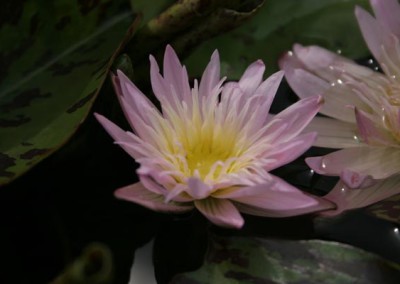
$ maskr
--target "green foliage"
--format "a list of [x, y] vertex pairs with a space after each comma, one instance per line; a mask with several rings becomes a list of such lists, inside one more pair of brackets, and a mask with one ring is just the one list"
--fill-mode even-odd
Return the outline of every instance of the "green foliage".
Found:
[[289, 0], [268, 0], [256, 15], [240, 28], [208, 41], [203, 44], [187, 59], [186, 63], [192, 74], [200, 75], [204, 66], [203, 62], [207, 62], [211, 53], [216, 49], [220, 51], [222, 62], [223, 74], [227, 74], [229, 79], [237, 79], [252, 61], [262, 58], [267, 66], [267, 73], [270, 74], [278, 69], [277, 61], [283, 52], [290, 49], [295, 42], [305, 45], [320, 45], [335, 51], [340, 50], [343, 55], [355, 58], [365, 57], [368, 51], [360, 32], [354, 14], [355, 5], [367, 7], [367, 0], [303, 0], [299, 1]]
[[340, 243], [315, 240], [305, 240], [297, 241], [236, 237], [218, 237], [214, 236], [202, 267], [196, 271], [182, 274], [175, 277], [171, 283], [191, 283], [195, 284], [208, 283], [272, 283], [303, 283], [316, 284], [325, 283], [329, 284], [370, 283], [398, 283], [400, 276], [399, 267], [377, 256], [354, 247]]
[[59, 1], [49, 2], [45, 5], [40, 1], [32, 0], [28, 1], [12, 1], [1, 9], [6, 12], [0, 19], [0, 58], [2, 63], [0, 71], [0, 185], [7, 183], [23, 173], [63, 145], [76, 130], [85, 118], [107, 75], [110, 65], [124, 40], [129, 39], [134, 31], [134, 26], [127, 30], [132, 25], [133, 17], [127, 1]]

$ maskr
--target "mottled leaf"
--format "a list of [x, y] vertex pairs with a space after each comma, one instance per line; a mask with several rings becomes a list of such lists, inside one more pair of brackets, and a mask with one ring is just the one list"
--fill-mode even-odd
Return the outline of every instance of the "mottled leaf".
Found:
[[156, 16], [164, 10], [169, 6], [175, 2], [174, 0], [151, 0], [153, 1], [145, 0], [130, 0], [134, 12], [142, 13], [143, 15], [143, 25], [147, 22], [152, 18]]
[[60, 147], [75, 131], [85, 118], [108, 73], [109, 68], [117, 52], [132, 35], [138, 23], [130, 11], [129, 2], [125, 0], [112, 1], [108, 0], [92, 1], [55, 1], [44, 4], [37, 0], [7, 1], [0, 5], [0, 33], [0, 186], [16, 178]]
[[106, 246], [100, 243], [93, 243], [86, 247], [81, 256], [68, 266], [64, 272], [54, 280], [50, 284], [105, 284], [112, 283], [113, 262], [111, 250]]
[[396, 195], [392, 197], [377, 203], [365, 209], [367, 213], [371, 214], [377, 217], [388, 221], [393, 222], [400, 224], [400, 195]]
[[177, 275], [171, 283], [199, 283], [253, 283], [284, 284], [297, 283], [317, 284], [324, 283], [328, 284], [367, 283], [400, 283], [400, 267], [375, 255], [351, 246], [334, 242], [315, 240], [294, 241], [236, 237], [213, 237], [203, 266], [196, 271]]
[[280, 55], [286, 50], [290, 50], [293, 44], [297, 42], [306, 45], [317, 44], [336, 51], [340, 50], [343, 55], [358, 59], [369, 54], [360, 32], [354, 14], [354, 5], [367, 6], [367, 0], [304, 0], [300, 1], [286, 0], [268, 0], [260, 10], [258, 14], [241, 27], [231, 32], [213, 39], [203, 44], [187, 59], [186, 63], [193, 74], [201, 74], [205, 62], [209, 61], [209, 56], [214, 49], [218, 49], [221, 55], [223, 74], [228, 74], [228, 78], [234, 79], [239, 77], [250, 62], [260, 58], [266, 62], [268, 74], [278, 69], [277, 62]]

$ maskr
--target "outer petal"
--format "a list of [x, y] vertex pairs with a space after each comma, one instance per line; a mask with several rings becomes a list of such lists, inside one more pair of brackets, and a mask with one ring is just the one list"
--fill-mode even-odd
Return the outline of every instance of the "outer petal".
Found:
[[[140, 91], [122, 71], [117, 70], [117, 76], [114, 76], [113, 80], [116, 91], [119, 98], [124, 97], [127, 103], [144, 119], [146, 118], [145, 112], [147, 108], [156, 109], [152, 102]], [[119, 87], [117, 86], [119, 83]]]
[[208, 219], [213, 223], [220, 226], [239, 229], [243, 226], [244, 220], [237, 209], [235, 207], [229, 200], [209, 198], [201, 200], [197, 200], [194, 202], [197, 209]]
[[301, 99], [315, 95], [323, 95], [325, 102], [320, 112], [328, 116], [347, 122], [354, 122], [354, 112], [350, 109], [346, 108], [347, 105], [351, 104], [359, 106], [360, 105], [365, 105], [358, 99], [356, 94], [351, 89], [344, 85], [332, 85], [322, 79], [303, 69], [297, 69], [293, 70], [285, 70], [286, 78], [290, 86]]
[[194, 208], [191, 203], [177, 203], [173, 202], [167, 203], [164, 202], [164, 196], [156, 194], [148, 190], [140, 183], [136, 183], [116, 190], [114, 194], [118, 198], [133, 202], [141, 205], [145, 207], [156, 211], [169, 212], [177, 213], [186, 212]]
[[315, 196], [313, 196], [301, 191], [282, 180], [274, 176], [274, 182], [271, 186], [259, 185], [252, 187], [253, 195], [240, 196], [230, 198], [237, 203], [235, 203], [237, 207], [241, 212], [259, 216], [272, 217], [286, 217], [300, 215], [334, 208], [334, 205], [330, 202]]
[[389, 38], [388, 32], [384, 29], [380, 23], [367, 12], [363, 9], [359, 7], [356, 7], [355, 12], [361, 31], [366, 42], [371, 52], [373, 53], [374, 57], [381, 61], [382, 57], [382, 45], [384, 44], [385, 40]]
[[192, 197], [195, 199], [202, 199], [208, 197], [213, 189], [211, 186], [207, 185], [200, 180], [199, 178], [198, 178], [193, 177], [189, 178], [187, 182], [188, 186], [187, 193]]
[[280, 66], [285, 72], [288, 83], [300, 98], [323, 94], [325, 103], [320, 112], [326, 115], [341, 120], [349, 122], [355, 122], [352, 110], [346, 108], [347, 105], [353, 105], [363, 109], [368, 108], [365, 104], [352, 89], [351, 87], [346, 84], [349, 79], [344, 79], [345, 76], [351, 76], [368, 82], [380, 79], [381, 75], [365, 67], [359, 65], [350, 60], [336, 54], [323, 48], [315, 46], [303, 47], [300, 45], [294, 45], [294, 51], [285, 55], [280, 61]]
[[202, 97], [206, 97], [212, 94], [213, 89], [218, 85], [220, 78], [220, 63], [219, 54], [217, 50], [212, 54], [212, 55], [209, 63], [204, 71], [200, 82], [199, 89], [199, 96]]
[[[99, 122], [116, 142], [122, 142], [120, 145], [125, 151], [135, 159], [139, 158], [143, 156], [140, 150], [134, 148], [140, 147], [138, 148], [142, 147], [141, 146], [133, 140], [132, 136], [128, 135], [128, 133], [124, 131], [112, 122], [103, 116], [99, 114], [95, 113], [94, 115]], [[133, 145], [131, 147], [127, 146], [129, 145]]]
[[191, 93], [188, 79], [188, 75], [185, 67], [182, 66], [180, 62], [178, 57], [173, 49], [170, 45], [167, 45], [164, 56], [164, 65], [163, 63], [164, 70], [163, 75], [168, 89], [172, 85], [177, 94], [180, 99], [186, 101], [191, 98]]
[[400, 37], [400, 6], [398, 0], [370, 0], [371, 6], [373, 7], [374, 13], [379, 23], [385, 28], [389, 30], [397, 36]]
[[291, 162], [296, 159], [306, 151], [310, 148], [316, 139], [318, 133], [311, 133], [303, 134], [298, 136], [293, 139], [283, 143], [275, 145], [272, 145], [270, 150], [265, 154], [265, 158], [269, 159], [274, 162], [272, 162], [264, 169], [268, 171], [275, 169], [281, 166]]
[[260, 84], [265, 70], [265, 66], [263, 62], [261, 60], [257, 60], [248, 67], [245, 71], [238, 83], [243, 92], [247, 95], [252, 95], [257, 88]]
[[[319, 96], [315, 96], [309, 98], [303, 99], [292, 105], [287, 108], [275, 116], [273, 118], [267, 125], [264, 132], [263, 136], [267, 138], [268, 142], [272, 144], [277, 143], [278, 140], [281, 143], [290, 140], [298, 135], [306, 126], [309, 123], [319, 110], [323, 102], [322, 98]], [[285, 129], [281, 129], [278, 136], [275, 132], [280, 128], [279, 125], [280, 125]], [[267, 137], [271, 137], [270, 139]]]
[[400, 163], [400, 151], [398, 148], [382, 147], [356, 147], [337, 151], [322, 157], [317, 157], [307, 158], [306, 161], [309, 166], [319, 174], [335, 176], [340, 176], [349, 187], [358, 187], [369, 186], [371, 183], [371, 179], [382, 179], [387, 178], [395, 174], [399, 173]]
[[373, 204], [389, 197], [400, 193], [400, 176], [398, 175], [378, 182], [372, 186], [367, 188], [361, 189], [351, 189], [346, 186], [343, 182], [339, 181], [335, 187], [324, 198], [336, 204], [336, 209], [320, 213], [323, 215], [336, 215], [346, 210], [354, 209], [364, 207]]
[[336, 120], [331, 118], [321, 117], [316, 116], [308, 125], [303, 131], [304, 132], [316, 131], [318, 134], [316, 142], [315, 141], [314, 146], [332, 148], [340, 148], [357, 147], [361, 146], [360, 141], [357, 134], [357, 128], [355, 124]]
[[366, 143], [372, 146], [375, 145], [383, 145], [388, 146], [397, 144], [395, 140], [392, 138], [390, 134], [386, 132], [372, 121], [364, 111], [355, 109], [355, 114], [358, 128], [361, 136]]
[[273, 100], [275, 96], [279, 86], [282, 80], [284, 73], [283, 71], [279, 71], [269, 76], [265, 81], [261, 83], [259, 87], [255, 90], [254, 97], [259, 96], [262, 101], [256, 108], [252, 110], [254, 112], [255, 118], [251, 121], [252, 132], [255, 132], [264, 126]]

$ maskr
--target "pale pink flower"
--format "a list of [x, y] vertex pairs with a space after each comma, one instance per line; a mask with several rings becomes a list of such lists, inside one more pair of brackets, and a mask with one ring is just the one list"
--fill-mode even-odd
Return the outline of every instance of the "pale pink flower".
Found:
[[[316, 117], [306, 130], [319, 132], [315, 145], [332, 148], [345, 148], [322, 157], [316, 157], [305, 159], [309, 166], [318, 173], [333, 176], [340, 176], [341, 180], [326, 198], [336, 203], [338, 207], [337, 212], [347, 209], [365, 206], [400, 192], [400, 48], [399, 44], [400, 32], [400, 6], [397, 0], [371, 0], [376, 19], [360, 7], [356, 7], [355, 13], [364, 38], [370, 50], [382, 68], [384, 74], [362, 66], [337, 54], [316, 46], [304, 47], [297, 45], [280, 60], [280, 66], [284, 70], [288, 82], [301, 99], [317, 94], [323, 94], [325, 103], [319, 112], [329, 117]], [[364, 188], [358, 190], [352, 188]]]
[[164, 58], [164, 76], [159, 73], [159, 68], [154, 58], [150, 56], [151, 69], [150, 73], [153, 92], [161, 104], [161, 113], [135, 85], [120, 71], [112, 78], [124, 113], [134, 132], [125, 132], [101, 115], [95, 114], [98, 120], [121, 147], [139, 163], [141, 167], [136, 171], [141, 182], [116, 190], [116, 196], [157, 211], [172, 212], [184, 212], [196, 208], [214, 224], [229, 227], [240, 228], [244, 221], [239, 211], [253, 215], [279, 217], [298, 215], [334, 207], [332, 203], [305, 193], [268, 172], [294, 160], [307, 150], [315, 140], [316, 133], [299, 134], [319, 110], [322, 102], [318, 96], [302, 100], [278, 114], [272, 120], [267, 114], [283, 74], [281, 70], [264, 81], [262, 80], [265, 67], [262, 61], [258, 60], [249, 66], [239, 81], [224, 84], [225, 78], [220, 79], [220, 67], [218, 51], [214, 52], [202, 76], [200, 83], [195, 80], [193, 88], [190, 87], [186, 70], [171, 47], [167, 46]]

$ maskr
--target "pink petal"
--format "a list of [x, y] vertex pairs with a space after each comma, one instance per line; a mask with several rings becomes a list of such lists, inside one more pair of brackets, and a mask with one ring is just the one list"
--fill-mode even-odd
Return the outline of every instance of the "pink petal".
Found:
[[300, 98], [306, 98], [322, 94], [327, 91], [330, 86], [328, 82], [316, 76], [305, 69], [301, 69], [297, 68], [295, 69], [289, 64], [294, 56], [289, 56], [290, 61], [283, 61], [280, 67], [284, 69], [285, 75], [287, 81], [290, 86]]
[[213, 223], [220, 226], [239, 229], [243, 226], [244, 220], [234, 205], [228, 200], [220, 199], [208, 198], [201, 200], [197, 200], [194, 202], [197, 209], [208, 219]]
[[282, 180], [274, 176], [274, 184], [270, 186], [260, 185], [253, 186], [254, 194], [253, 196], [244, 196], [235, 198], [231, 198], [237, 207], [241, 212], [259, 216], [272, 217], [286, 217], [299, 215], [316, 212], [333, 208], [334, 206], [332, 203], [321, 198], [305, 193]]
[[212, 94], [213, 89], [218, 85], [220, 78], [220, 63], [219, 54], [217, 50], [212, 54], [212, 55], [209, 63], [204, 71], [200, 82], [199, 89], [199, 97], [207, 97]]
[[128, 133], [124, 131], [112, 122], [103, 116], [97, 113], [93, 114], [99, 122], [109, 134], [116, 142], [123, 142], [123, 143], [119, 145], [131, 156], [135, 159], [137, 159], [144, 155], [134, 147], [130, 147], [125, 144], [132, 144], [132, 146], [142, 147], [140, 145], [134, 141], [132, 137], [135, 134], [128, 135]]
[[150, 55], [149, 57], [150, 63], [150, 76], [152, 88], [154, 94], [161, 103], [167, 102], [172, 100], [170, 93], [170, 89], [167, 85], [166, 87], [164, 80], [161, 75], [160, 72], [158, 64], [154, 57]]
[[310, 46], [304, 47], [296, 43], [293, 47], [293, 51], [294, 55], [298, 57], [299, 61], [306, 67], [303, 69], [309, 70], [325, 81], [330, 83], [334, 81], [338, 78], [338, 70], [332, 69], [332, 65], [336, 62], [348, 62], [349, 60], [334, 53], [328, 50], [318, 46]]
[[371, 175], [362, 173], [347, 169], [343, 169], [340, 174], [340, 177], [343, 182], [351, 188], [362, 188], [369, 187], [376, 183], [376, 182]]
[[163, 65], [164, 69], [163, 76], [164, 74], [165, 83], [167, 84], [167, 88], [171, 86], [174, 88], [177, 93], [178, 97], [182, 100], [186, 101], [191, 98], [191, 93], [188, 79], [188, 75], [185, 67], [182, 66], [180, 62], [178, 57], [173, 49], [170, 45], [167, 45], [164, 56], [164, 61]]
[[350, 122], [355, 122], [354, 113], [345, 106], [352, 105], [365, 109], [366, 105], [351, 88], [346, 84], [349, 79], [344, 79], [344, 75], [359, 78], [369, 82], [371, 76], [375, 76], [376, 72], [362, 66], [356, 64], [352, 61], [338, 55], [323, 48], [315, 46], [303, 47], [299, 45], [295, 45], [292, 53], [283, 57], [280, 61], [280, 66], [285, 72], [286, 78], [289, 84], [299, 97], [303, 98], [315, 95], [323, 95], [325, 102], [320, 112], [321, 113], [340, 120]]
[[396, 141], [391, 137], [389, 133], [382, 129], [377, 126], [374, 121], [371, 120], [365, 112], [356, 108], [355, 113], [357, 124], [360, 135], [367, 144], [372, 145], [381, 145], [379, 146], [386, 145], [384, 146], [393, 145], [397, 145]]
[[220, 199], [228, 199], [237, 200], [238, 198], [242, 198], [249, 197], [262, 194], [270, 188], [272, 188], [273, 184], [275, 183], [275, 179], [271, 176], [271, 180], [257, 186], [250, 186], [242, 187], [238, 186], [234, 187], [234, 186], [229, 187], [220, 189], [212, 193], [212, 197]]
[[240, 79], [238, 83], [242, 91], [247, 95], [252, 95], [257, 88], [260, 84], [262, 80], [265, 69], [265, 65], [264, 64], [261, 60], [257, 60], [248, 67]]
[[200, 180], [199, 178], [191, 177], [189, 177], [187, 183], [188, 187], [187, 192], [189, 195], [195, 199], [201, 199], [205, 198], [209, 196], [213, 189], [211, 186], [207, 185]]
[[356, 94], [351, 89], [344, 85], [338, 86], [336, 85], [332, 86], [320, 78], [302, 69], [298, 69], [290, 71], [285, 71], [287, 82], [300, 98], [304, 98], [316, 95], [323, 95], [325, 102], [320, 111], [323, 114], [347, 122], [354, 122], [354, 112], [350, 109], [345, 107], [350, 104], [362, 105]]
[[[268, 138], [270, 135], [272, 141], [270, 141], [271, 144], [276, 143], [279, 139], [280, 143], [290, 140], [298, 135], [307, 125], [318, 112], [323, 102], [322, 98], [319, 96], [316, 96], [304, 99], [303, 99], [290, 106], [278, 114], [270, 121], [266, 127], [264, 135]], [[272, 135], [279, 127], [279, 125], [285, 125], [285, 131], [282, 131], [278, 136]]]
[[378, 21], [382, 26], [396, 35], [400, 38], [400, 6], [398, 0], [370, 0], [371, 6], [373, 7], [374, 13]]
[[172, 203], [174, 202], [166, 203], [164, 201], [164, 196], [156, 194], [148, 190], [140, 183], [136, 183], [116, 190], [114, 194], [117, 198], [133, 202], [155, 211], [167, 212], [180, 213], [189, 211], [193, 208], [192, 204], [184, 203]]
[[380, 23], [367, 12], [363, 9], [359, 7], [356, 7], [355, 12], [361, 31], [366, 42], [370, 50], [374, 56], [380, 62], [382, 58], [382, 50], [381, 46], [385, 43], [385, 38], [389, 37], [388, 33], [385, 30]]
[[307, 132], [316, 131], [318, 134], [316, 142], [312, 145], [320, 147], [334, 148], [339, 149], [339, 148], [358, 147], [360, 146], [360, 142], [356, 132], [357, 127], [352, 123], [345, 122], [329, 118], [316, 116], [308, 125], [302, 132]]
[[335, 203], [337, 208], [334, 210], [330, 210], [322, 213], [322, 215], [336, 215], [346, 210], [354, 209], [368, 206], [392, 196], [400, 193], [400, 176], [397, 175], [381, 181], [376, 183], [370, 187], [362, 189], [351, 189], [346, 186], [343, 182], [339, 181], [337, 184], [324, 198], [325, 199]]
[[136, 86], [122, 71], [118, 70], [117, 71], [117, 77], [114, 78], [115, 86], [118, 82], [120, 87], [116, 89], [117, 93], [118, 94], [124, 96], [128, 103], [133, 105], [137, 107], [138, 105], [137, 111], [141, 111], [141, 106], [144, 105], [148, 107], [155, 108], [153, 104], [151, 102]]
[[371, 184], [371, 179], [384, 179], [389, 177], [398, 173], [400, 168], [400, 151], [398, 148], [382, 147], [352, 147], [354, 148], [343, 149], [332, 153], [322, 157], [314, 157], [306, 159], [306, 163], [319, 174], [334, 176], [341, 176], [344, 182], [350, 187], [367, 186]]
[[165, 188], [156, 182], [155, 182], [153, 178], [147, 174], [142, 174], [140, 170], [144, 167], [140, 167], [137, 172], [141, 183], [146, 189], [152, 192], [157, 195], [159, 195], [166, 196], [168, 192], [167, 192], [166, 188]]
[[284, 73], [283, 71], [278, 71], [270, 76], [270, 77], [260, 84], [258, 88], [255, 91], [253, 97], [257, 97], [259, 94], [262, 101], [253, 111], [257, 112], [256, 117], [252, 122], [254, 130], [258, 130], [264, 125], [273, 100], [283, 77]]
[[317, 135], [314, 131], [313, 133], [309, 133], [300, 135], [286, 142], [275, 145], [271, 145], [271, 147], [267, 153], [265, 153], [265, 158], [273, 160], [264, 170], [270, 171], [295, 160], [306, 151], [310, 148], [316, 139]]

